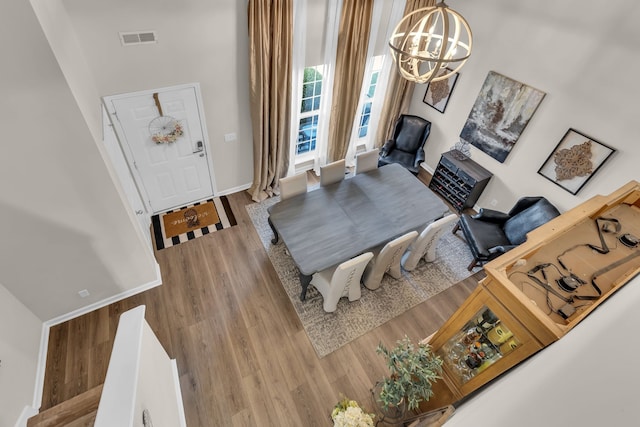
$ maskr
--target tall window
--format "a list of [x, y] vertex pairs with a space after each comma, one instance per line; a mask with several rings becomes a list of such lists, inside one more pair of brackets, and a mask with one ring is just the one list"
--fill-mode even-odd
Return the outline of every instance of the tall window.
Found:
[[368, 133], [372, 106], [377, 86], [378, 79], [383, 63], [384, 55], [374, 57], [373, 63], [370, 76], [370, 82], [369, 87], [364, 97], [362, 110], [361, 112], [358, 130], [358, 138], [365, 138]]
[[319, 66], [307, 67], [304, 71], [300, 115], [297, 144], [296, 149], [296, 155], [299, 155], [313, 152], [316, 148], [316, 140], [320, 103], [322, 91], [322, 81], [323, 65], [317, 65]]

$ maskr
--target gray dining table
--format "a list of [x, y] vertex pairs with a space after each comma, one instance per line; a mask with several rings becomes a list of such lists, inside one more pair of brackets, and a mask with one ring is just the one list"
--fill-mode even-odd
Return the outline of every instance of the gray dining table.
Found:
[[268, 221], [274, 232], [273, 244], [277, 244], [280, 238], [284, 242], [293, 261], [299, 271], [302, 288], [300, 299], [304, 301], [308, 286], [314, 273], [337, 265], [358, 255], [376, 248], [410, 231], [420, 231], [428, 224], [442, 217], [451, 211], [440, 198], [406, 169], [396, 164], [390, 164], [296, 196], [278, 202], [268, 209], [269, 215]]

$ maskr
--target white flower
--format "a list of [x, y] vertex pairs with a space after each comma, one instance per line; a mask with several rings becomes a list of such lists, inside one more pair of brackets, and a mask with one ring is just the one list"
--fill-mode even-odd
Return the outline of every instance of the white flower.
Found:
[[334, 427], [373, 427], [374, 425], [371, 415], [364, 413], [360, 407], [349, 406], [346, 410], [338, 412], [333, 418], [334, 422]]

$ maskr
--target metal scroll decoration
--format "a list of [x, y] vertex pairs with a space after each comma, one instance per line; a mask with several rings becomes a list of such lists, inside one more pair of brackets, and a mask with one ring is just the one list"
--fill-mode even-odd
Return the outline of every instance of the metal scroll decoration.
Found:
[[176, 119], [170, 116], [163, 115], [162, 108], [158, 97], [158, 93], [154, 93], [153, 96], [156, 106], [158, 110], [159, 116], [153, 119], [149, 124], [149, 133], [150, 131], [152, 141], [158, 144], [169, 144], [174, 142], [185, 133], [181, 123]]

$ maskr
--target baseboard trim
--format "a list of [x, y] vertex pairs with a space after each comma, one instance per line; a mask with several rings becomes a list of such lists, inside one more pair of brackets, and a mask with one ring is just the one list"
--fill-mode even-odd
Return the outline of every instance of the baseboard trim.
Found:
[[242, 191], [247, 190], [251, 187], [252, 183], [248, 183], [243, 185], [224, 190], [217, 193], [214, 195], [217, 196], [228, 195]]
[[27, 427], [27, 423], [29, 419], [30, 418], [36, 415], [37, 415], [38, 411], [32, 407], [30, 406], [25, 406], [22, 411], [19, 418], [18, 419], [15, 424], [14, 427]]
[[94, 303], [57, 317], [44, 322], [44, 323], [50, 327], [65, 322], [103, 307], [148, 290], [162, 284], [161, 272], [159, 266], [156, 261], [155, 265], [156, 273], [156, 279], [143, 285], [136, 287]]
[[420, 167], [432, 175], [433, 175], [434, 171], [433, 169], [428, 166], [426, 162], [422, 162], [420, 165]]
[[155, 262], [156, 278], [148, 283], [115, 295], [97, 302], [44, 322], [42, 328], [40, 348], [38, 359], [38, 364], [36, 374], [36, 380], [33, 407], [39, 409], [42, 404], [44, 381], [48, 348], [49, 332], [51, 327], [70, 320], [98, 309], [153, 288], [162, 284], [162, 278], [159, 264]]
[[37, 414], [42, 404], [45, 372], [48, 349], [49, 332], [51, 326], [43, 323], [42, 327], [39, 353], [38, 358], [38, 363], [36, 371], [36, 378], [33, 403], [32, 407], [35, 408]]

